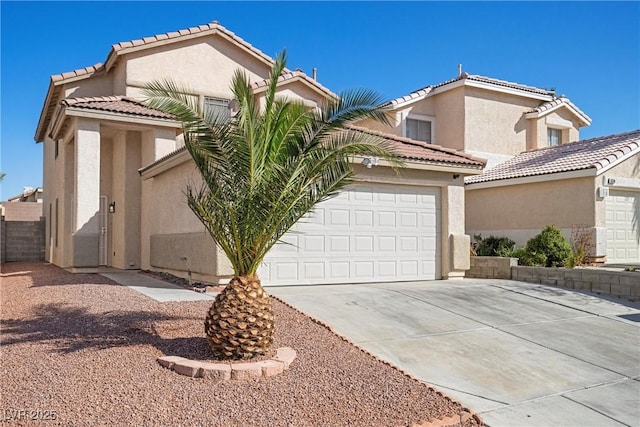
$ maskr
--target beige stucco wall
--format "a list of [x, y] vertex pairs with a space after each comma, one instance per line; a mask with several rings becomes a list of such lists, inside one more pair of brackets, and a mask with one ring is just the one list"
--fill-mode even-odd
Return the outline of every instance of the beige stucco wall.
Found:
[[64, 85], [64, 94], [65, 98], [89, 97], [114, 95], [113, 77], [111, 74], [105, 75], [101, 74], [99, 75], [95, 75], [90, 78], [84, 79], [74, 82], [69, 83]]
[[[143, 201], [142, 205], [141, 254], [142, 268], [165, 271], [185, 277], [188, 267], [195, 273], [194, 279], [218, 284], [233, 273], [224, 254], [215, 245], [203, 225], [188, 207], [185, 192], [189, 184], [200, 185], [201, 181], [192, 161], [188, 158], [184, 162], [151, 178], [144, 179], [142, 183]], [[184, 256], [188, 260], [181, 260]]]
[[[619, 185], [620, 178], [633, 180], [635, 185], [640, 185], [640, 154], [637, 154], [603, 173], [595, 179], [598, 186], [608, 187], [610, 191], [616, 190], [617, 186], [609, 186], [607, 182], [607, 178], [612, 178], [617, 179]], [[606, 227], [606, 209], [607, 197], [603, 198], [596, 198], [595, 210], [596, 220], [596, 225], [599, 227]], [[623, 189], [625, 190], [634, 189], [632, 187]], [[640, 188], [636, 188], [635, 191], [640, 191]]]
[[526, 150], [527, 142], [527, 121], [524, 117], [524, 113], [539, 105], [540, 101], [513, 95], [471, 87], [465, 87], [464, 91], [465, 95], [465, 150], [514, 155]]
[[[43, 215], [46, 219], [45, 256], [46, 260], [60, 266], [68, 266], [70, 262], [70, 254], [73, 244], [70, 238], [72, 226], [71, 221], [73, 217], [71, 212], [73, 207], [72, 197], [74, 190], [73, 174], [74, 160], [74, 142], [73, 137], [66, 141], [62, 140], [58, 141], [58, 157], [55, 159], [55, 141], [47, 136], [43, 144]], [[56, 223], [56, 198], [58, 202], [58, 214]], [[58, 238], [56, 243], [56, 233]]]
[[433, 139], [431, 143], [460, 150], [464, 149], [464, 130], [465, 122], [464, 107], [465, 103], [464, 94], [464, 89], [460, 87], [444, 92], [436, 94], [403, 107], [390, 110], [388, 114], [390, 125], [386, 125], [370, 119], [360, 121], [356, 124], [366, 128], [404, 137], [404, 120], [412, 115], [435, 117], [432, 125]]
[[464, 150], [466, 138], [465, 130], [468, 121], [465, 113], [467, 101], [464, 96], [465, 92], [463, 86], [435, 95], [436, 105], [435, 104], [436, 125], [435, 144], [459, 150]]
[[593, 177], [578, 178], [481, 189], [466, 189], [466, 231], [468, 235], [481, 234], [485, 237], [489, 235], [510, 237], [520, 245], [524, 245], [528, 239], [539, 233], [546, 225], [554, 225], [569, 234], [573, 225], [596, 226], [595, 199], [595, 181]]
[[140, 88], [144, 87], [149, 81], [165, 79], [169, 76], [180, 85], [187, 85], [191, 92], [207, 96], [226, 98], [231, 98], [230, 82], [234, 72], [238, 67], [242, 67], [251, 81], [261, 80], [267, 78], [270, 66], [216, 35], [184, 41], [131, 53], [121, 59], [126, 65], [127, 96], [140, 96]]
[[579, 140], [579, 124], [574, 116], [565, 108], [561, 108], [539, 118], [527, 119], [530, 131], [530, 135], [528, 141], [527, 149], [532, 150], [547, 147], [547, 129], [550, 128], [560, 129], [562, 132], [562, 144], [577, 141]]
[[141, 186], [141, 179], [137, 171], [140, 167], [141, 145], [141, 137], [140, 132], [132, 131], [119, 131], [114, 137], [112, 143], [112, 192], [108, 202], [115, 202], [116, 212], [108, 214], [110, 227], [109, 232], [110, 240], [109, 255], [110, 265], [120, 269], [140, 268], [140, 232], [141, 210], [140, 198]]

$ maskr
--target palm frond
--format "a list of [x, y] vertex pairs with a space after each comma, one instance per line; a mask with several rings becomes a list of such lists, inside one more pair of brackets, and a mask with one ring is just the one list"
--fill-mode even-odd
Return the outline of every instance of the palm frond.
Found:
[[236, 275], [254, 275], [267, 253], [291, 227], [320, 203], [336, 195], [354, 181], [352, 162], [354, 156], [369, 155], [387, 159], [393, 167], [400, 167], [402, 162], [386, 139], [348, 127], [355, 122], [366, 119], [389, 123], [380, 95], [365, 89], [344, 92], [334, 99], [329, 99], [317, 109], [310, 109], [301, 102], [276, 96], [279, 79], [285, 69], [286, 55], [283, 51], [274, 61], [262, 103], [257, 98], [246, 74], [241, 69], [234, 73], [231, 85], [237, 107], [236, 116], [222, 119], [205, 112], [190, 90], [170, 81], [152, 82], [146, 89], [148, 105], [172, 115], [183, 124], [185, 143], [202, 178], [201, 186], [190, 185], [186, 192], [188, 205], [229, 259]]

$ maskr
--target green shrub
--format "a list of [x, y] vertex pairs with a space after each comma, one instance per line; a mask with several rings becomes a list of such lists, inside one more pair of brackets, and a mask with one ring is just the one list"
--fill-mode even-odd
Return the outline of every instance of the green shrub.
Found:
[[478, 256], [510, 256], [509, 254], [513, 249], [515, 245], [514, 241], [506, 237], [498, 237], [490, 236], [487, 238], [483, 239], [481, 235], [475, 235], [474, 238], [476, 242], [475, 251]]
[[562, 233], [557, 227], [551, 225], [546, 227], [542, 232], [528, 241], [525, 249], [526, 253], [523, 260], [523, 265], [527, 265], [551, 267], [558, 267], [567, 265], [573, 254], [571, 246]]

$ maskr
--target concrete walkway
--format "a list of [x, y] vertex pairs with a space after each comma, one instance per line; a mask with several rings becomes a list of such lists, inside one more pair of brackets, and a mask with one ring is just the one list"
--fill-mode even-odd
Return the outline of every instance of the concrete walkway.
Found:
[[439, 389], [481, 415], [489, 426], [640, 426], [640, 304], [612, 300], [561, 289], [509, 281], [474, 279], [444, 281], [359, 285], [271, 287], [267, 290], [313, 317], [331, 325], [335, 331], [365, 349]]
[[195, 292], [173, 284], [147, 276], [136, 271], [116, 271], [118, 272], [101, 273], [101, 275], [129, 288], [145, 295], [159, 302], [213, 300], [216, 295]]

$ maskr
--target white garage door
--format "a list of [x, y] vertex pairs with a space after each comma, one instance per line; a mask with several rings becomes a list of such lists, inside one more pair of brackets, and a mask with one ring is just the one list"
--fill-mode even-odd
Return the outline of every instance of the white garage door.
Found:
[[258, 274], [264, 285], [360, 283], [376, 281], [387, 281], [433, 280], [440, 278], [440, 212], [440, 192], [438, 188], [376, 184], [356, 184], [336, 197], [319, 205], [311, 216], [300, 221], [269, 253]]
[[607, 252], [607, 262], [611, 263], [640, 262], [640, 193], [628, 191], [610, 191], [610, 195], [606, 199]]

